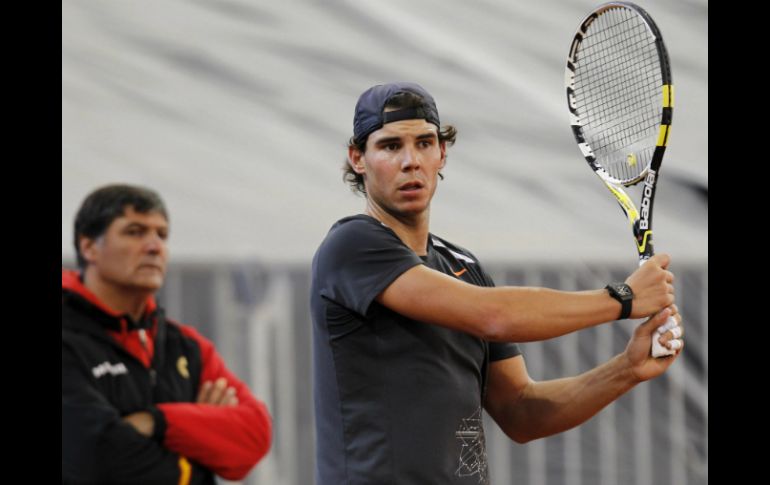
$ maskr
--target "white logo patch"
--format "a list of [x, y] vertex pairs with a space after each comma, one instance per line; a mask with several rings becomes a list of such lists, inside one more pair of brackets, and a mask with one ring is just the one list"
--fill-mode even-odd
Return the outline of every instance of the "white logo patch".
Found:
[[114, 376], [128, 373], [126, 366], [121, 362], [113, 364], [106, 361], [92, 368], [92, 372], [95, 378], [99, 378], [108, 373]]

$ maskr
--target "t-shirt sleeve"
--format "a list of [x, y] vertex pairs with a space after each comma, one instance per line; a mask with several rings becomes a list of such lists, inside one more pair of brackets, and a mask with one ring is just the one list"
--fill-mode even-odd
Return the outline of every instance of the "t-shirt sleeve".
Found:
[[399, 239], [393, 231], [377, 222], [358, 219], [353, 219], [339, 224], [331, 230], [319, 249], [314, 262], [320, 295], [362, 315], [366, 314], [373, 300], [404, 272], [412, 267], [424, 262]]
[[521, 355], [520, 347], [516, 343], [498, 342], [489, 342], [489, 360], [492, 362], [506, 359]]

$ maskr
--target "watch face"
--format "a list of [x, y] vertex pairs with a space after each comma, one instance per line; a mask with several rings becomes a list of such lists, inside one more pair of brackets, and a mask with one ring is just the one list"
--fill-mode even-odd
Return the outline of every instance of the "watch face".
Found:
[[631, 294], [631, 292], [628, 286], [624, 285], [619, 285], [616, 289], [619, 295], [623, 296], [627, 296]]

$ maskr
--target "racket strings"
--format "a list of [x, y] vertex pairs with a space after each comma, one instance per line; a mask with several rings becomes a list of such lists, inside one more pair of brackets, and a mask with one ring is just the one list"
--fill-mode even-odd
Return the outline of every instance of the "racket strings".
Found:
[[[650, 95], [657, 95], [654, 85], [649, 91], [650, 84], [661, 84], [646, 73], [654, 72], [657, 60], [654, 51], [647, 50], [645, 57], [633, 63], [628, 56], [617, 56], [612, 57], [612, 53], [605, 49], [598, 57], [593, 66], [587, 63], [588, 74], [596, 73], [600, 64], [611, 70], [610, 75], [588, 80], [587, 86], [594, 86], [586, 91], [587, 95], [584, 100], [587, 106], [592, 106], [597, 114], [615, 113], [624, 107], [626, 113], [638, 111], [646, 105]], [[635, 42], [630, 44], [621, 54], [625, 54], [633, 50], [640, 52], [639, 45], [646, 40], [637, 38]], [[637, 36], [646, 32], [637, 30]], [[593, 128], [599, 131], [604, 127], [600, 126]], [[657, 114], [657, 109], [651, 112]], [[598, 68], [591, 71], [591, 67]], [[607, 118], [596, 117], [601, 120]], [[588, 111], [588, 115], [594, 114]]]
[[662, 77], [655, 42], [643, 20], [634, 13], [624, 8], [608, 10], [589, 26], [587, 34], [581, 43], [575, 67], [575, 100], [586, 142], [592, 149], [597, 160], [613, 178], [625, 181], [636, 179], [649, 166], [656, 143], [657, 131], [661, 118]]
[[[652, 150], [640, 150], [637, 146], [635, 158], [627, 159], [627, 146], [638, 140], [640, 132], [644, 135], [645, 128], [650, 125], [650, 117], [638, 116], [644, 109], [650, 95], [654, 96], [655, 92], [646, 92], [643, 88], [650, 78], [643, 73], [650, 72], [650, 57], [635, 62], [631, 61], [630, 55], [644, 45], [646, 36], [646, 28], [642, 25], [630, 26], [608, 22], [605, 17], [599, 25], [606, 28], [602, 31], [597, 31], [602, 49], [595, 49], [597, 53], [593, 66], [587, 63], [588, 67], [604, 66], [610, 70], [611, 76], [600, 78], [594, 89], [585, 92], [594, 93], [593, 97], [587, 96], [586, 103], [593, 103], [594, 109], [585, 112], [596, 116], [587, 117], [586, 122], [592, 125], [591, 131], [597, 133], [597, 139], [593, 143], [593, 147], [610, 174], [615, 178], [628, 180], [637, 177], [645, 167], [650, 157], [645, 157], [644, 153]], [[625, 48], [613, 57], [612, 52], [607, 50], [609, 45], [617, 44], [619, 40], [625, 40]], [[657, 112], [653, 111], [653, 120], [657, 122]], [[623, 29], [631, 32], [623, 37]], [[628, 19], [623, 19], [623, 24], [629, 24]], [[599, 98], [602, 92], [605, 99]]]
[[[602, 29], [594, 29], [592, 34], [588, 35], [585, 42], [581, 46], [581, 67], [584, 68], [588, 86], [594, 86], [593, 94], [597, 96], [602, 94], [608, 85], [632, 87], [627, 85], [629, 79], [635, 80], [637, 84], [646, 81], [643, 74], [656, 71], [657, 59], [655, 45], [648, 36], [646, 28], [644, 24], [629, 25], [629, 19], [625, 19], [620, 23], [611, 23]], [[606, 15], [599, 18], [598, 24], [608, 24], [609, 20]], [[623, 94], [621, 90], [616, 90], [617, 95]], [[589, 91], [587, 98], [591, 102], [591, 96]]]
[[[629, 45], [629, 49], [644, 53], [644, 57], [635, 59], [632, 65], [630, 59], [624, 59], [618, 64], [616, 57], [610, 57], [611, 53], [606, 50], [599, 52], [600, 56], [592, 56], [590, 49], [583, 54], [584, 66], [589, 76], [603, 66], [616, 69], [614, 76], [605, 76], [597, 81], [589, 78], [582, 83], [593, 87], [584, 92], [584, 102], [589, 106], [593, 106], [598, 110], [617, 110], [625, 101], [632, 109], [648, 104], [649, 94], [656, 95], [655, 85], [659, 86], [662, 81], [653, 44], [653, 49], [642, 49], [643, 46], [649, 45], [649, 40], [646, 36], [646, 31], [638, 32], [634, 43]], [[609, 95], [606, 94], [607, 87], [612, 87], [612, 83], [619, 80], [617, 75], [621, 75], [620, 84], [624, 89], [617, 89]]]
[[[589, 88], [583, 93], [585, 103], [598, 109], [617, 109], [621, 103], [626, 102], [632, 105], [647, 103], [647, 96], [650, 91], [650, 84], [661, 80], [660, 71], [656, 72], [657, 56], [637, 59], [633, 65], [627, 60], [622, 63], [608, 66], [617, 69], [618, 73], [613, 77], [581, 79], [580, 83], [576, 82], [576, 85], [583, 85]], [[606, 90], [613, 87], [613, 82], [621, 81], [623, 89], [616, 89], [608, 95]], [[597, 71], [602, 62], [611, 62], [616, 59], [605, 58], [599, 58], [595, 64]], [[595, 66], [585, 65], [586, 70]], [[627, 97], [630, 92], [631, 98]]]

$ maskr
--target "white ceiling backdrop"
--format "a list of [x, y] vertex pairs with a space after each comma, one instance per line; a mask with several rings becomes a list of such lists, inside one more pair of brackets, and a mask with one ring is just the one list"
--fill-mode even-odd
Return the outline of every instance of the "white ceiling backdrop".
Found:
[[[460, 130], [432, 208], [432, 231], [474, 251], [484, 261], [592, 261], [602, 258], [633, 263], [636, 251], [620, 209], [585, 163], [568, 127], [563, 82], [566, 53], [577, 23], [598, 3], [590, 0], [521, 2], [497, 0], [250, 2], [244, 0], [137, 2], [62, 0], [62, 257], [72, 260], [71, 227], [75, 211], [86, 194], [102, 184], [120, 182], [144, 184], [159, 190], [170, 209], [172, 227], [171, 250], [176, 261], [223, 261], [308, 262], [330, 225], [339, 218], [362, 210], [364, 203], [341, 182], [341, 167], [357, 95], [373, 84], [397, 80], [417, 81], [435, 96], [443, 123], [452, 123]], [[669, 49], [676, 92], [674, 120], [655, 208], [656, 247], [682, 261], [707, 261], [708, 244], [708, 6], [706, 1], [638, 1], [656, 20]]]

